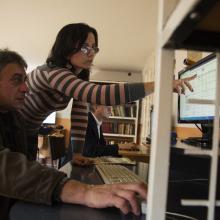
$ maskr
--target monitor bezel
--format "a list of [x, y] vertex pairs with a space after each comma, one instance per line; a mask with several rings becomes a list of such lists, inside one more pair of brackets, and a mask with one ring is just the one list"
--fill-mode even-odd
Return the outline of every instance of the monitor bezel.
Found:
[[[201, 120], [203, 119], [186, 120], [180, 118], [180, 94], [178, 97], [178, 108], [177, 115], [178, 123], [183, 124], [210, 124], [210, 122], [213, 122], [214, 118], [214, 116], [207, 119]], [[200, 60], [194, 64], [178, 72], [178, 79], [180, 79], [180, 78], [186, 71], [194, 69], [216, 58], [216, 54], [214, 53], [211, 54]]]

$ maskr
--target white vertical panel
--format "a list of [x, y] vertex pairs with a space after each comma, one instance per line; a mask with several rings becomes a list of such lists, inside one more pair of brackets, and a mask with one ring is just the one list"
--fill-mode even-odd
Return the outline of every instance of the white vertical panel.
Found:
[[164, 0], [159, 0], [159, 7], [158, 32], [156, 60], [155, 81], [154, 108], [153, 120], [152, 135], [151, 153], [150, 157], [149, 184], [148, 198], [147, 213], [146, 219], [151, 220], [161, 220], [165, 219], [166, 204], [167, 198], [167, 193], [169, 162], [170, 136], [171, 123], [172, 95], [172, 84], [174, 64], [174, 50], [166, 50], [161, 48], [161, 43], [163, 38], [163, 34], [164, 6]]
[[133, 139], [134, 144], [135, 143], [139, 142], [138, 137], [137, 130], [138, 132], [138, 127], [139, 113], [139, 101], [136, 101], [136, 105], [135, 103], [136, 107], [136, 113], [134, 125], [135, 125], [135, 134], [134, 132], [135, 137]]
[[172, 81], [173, 77], [172, 73], [173, 69], [173, 65], [174, 51], [170, 50], [159, 49], [158, 54], [157, 68], [156, 73], [157, 73], [155, 85], [156, 87], [155, 93], [154, 114], [153, 120], [152, 139], [150, 162], [149, 186], [148, 203], [148, 212], [147, 210], [148, 219], [161, 219], [159, 220], [165, 219], [166, 204], [167, 192], [167, 186], [169, 166], [170, 135], [171, 124], [172, 96]]
[[220, 93], [220, 54], [218, 54], [217, 57], [216, 86], [215, 106], [215, 113], [214, 128], [213, 137], [212, 150], [212, 154], [210, 172], [210, 176], [209, 193], [209, 197], [208, 216], [207, 220], [213, 220], [214, 218], [215, 209], [216, 197], [217, 180], [218, 168], [218, 161], [219, 141], [219, 107], [220, 101], [219, 103]]
[[174, 60], [174, 50], [166, 50], [160, 48], [158, 51], [158, 56], [156, 72], [155, 93], [154, 114], [153, 119], [152, 140], [150, 162], [149, 187], [148, 200], [148, 204], [147, 219], [154, 220], [159, 220], [165, 219], [167, 189], [169, 162], [170, 136], [171, 123], [172, 97], [172, 83], [173, 75], [172, 75]]
[[[153, 93], [149, 95], [142, 99], [141, 104], [141, 121], [142, 125], [141, 132], [141, 140], [144, 144], [146, 140], [147, 135], [148, 137], [150, 133], [150, 128], [151, 120], [150, 113], [151, 107], [153, 104], [153, 99], [154, 95]], [[153, 52], [149, 57], [145, 67], [142, 74], [143, 74], [143, 81], [146, 82], [150, 82], [155, 80], [155, 51], [153, 51]]]

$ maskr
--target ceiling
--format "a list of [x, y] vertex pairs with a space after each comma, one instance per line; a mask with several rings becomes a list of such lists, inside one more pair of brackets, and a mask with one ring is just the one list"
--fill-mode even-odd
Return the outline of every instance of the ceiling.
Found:
[[157, 16], [157, 0], [31, 0], [0, 0], [0, 25], [1, 29], [0, 40], [0, 48], [7, 47], [20, 53], [27, 61], [29, 66], [29, 70], [44, 63], [59, 30], [66, 24], [78, 22], [84, 22], [97, 29], [99, 36], [99, 45], [100, 51], [95, 60], [94, 67], [100, 69], [138, 72], [142, 71], [146, 62], [148, 56], [155, 47], [155, 43]]

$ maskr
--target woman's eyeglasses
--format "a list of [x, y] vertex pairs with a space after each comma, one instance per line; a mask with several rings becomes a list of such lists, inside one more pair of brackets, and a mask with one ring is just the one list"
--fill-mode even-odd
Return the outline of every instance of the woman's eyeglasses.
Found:
[[82, 46], [80, 50], [83, 54], [89, 55], [92, 50], [94, 54], [97, 54], [99, 52], [99, 48], [97, 47]]

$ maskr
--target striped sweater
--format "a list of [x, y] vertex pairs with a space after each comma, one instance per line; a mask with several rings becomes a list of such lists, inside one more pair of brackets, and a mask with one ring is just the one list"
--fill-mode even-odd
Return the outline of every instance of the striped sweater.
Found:
[[49, 68], [46, 64], [35, 69], [27, 75], [27, 83], [29, 90], [26, 96], [24, 105], [20, 112], [23, 116], [27, 124], [27, 131], [30, 135], [36, 133], [43, 121], [51, 112], [61, 110], [67, 107], [67, 106], [72, 97], [73, 101], [71, 113], [71, 138], [82, 143], [84, 139], [87, 126], [87, 120], [88, 110], [87, 103], [107, 105], [115, 105], [124, 104], [144, 97], [145, 95], [144, 87], [143, 83], [133, 83], [101, 85], [81, 80], [69, 70], [64, 68]]

